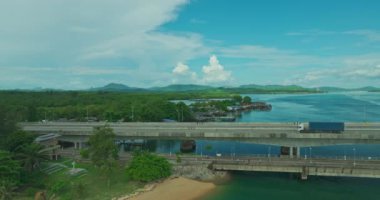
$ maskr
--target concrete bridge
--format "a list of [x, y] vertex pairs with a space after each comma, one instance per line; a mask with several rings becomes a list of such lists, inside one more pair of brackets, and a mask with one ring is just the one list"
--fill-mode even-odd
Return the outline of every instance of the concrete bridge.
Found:
[[[269, 172], [292, 173], [299, 174], [301, 179], [306, 180], [308, 176], [322, 176], [345, 177], [374, 178], [380, 178], [380, 157], [348, 157], [344, 156], [338, 157], [304, 157], [292, 158], [288, 156], [261, 155], [239, 156], [210, 156], [188, 155], [189, 154], [180, 155], [181, 159], [181, 163], [177, 163], [177, 155], [173, 154], [158, 154], [163, 157], [164, 157], [174, 164], [180, 164], [186, 166], [200, 166], [214, 170], [225, 171], [241, 171], [264, 172]], [[70, 157], [77, 159], [81, 159], [78, 151], [74, 149], [61, 150], [60, 154], [63, 156]], [[127, 162], [132, 159], [132, 155], [129, 153], [123, 153], [119, 155], [120, 162]]]
[[[209, 140], [228, 140], [257, 143], [258, 144], [266, 144], [293, 147], [304, 147], [330, 145], [345, 144], [380, 144], [380, 123], [346, 123], [344, 132], [338, 134], [334, 133], [299, 133], [297, 123], [144, 123], [106, 123], [112, 128], [119, 139], [163, 139], [186, 140], [192, 139]], [[23, 130], [34, 132], [38, 134], [55, 133], [62, 135], [60, 140], [73, 142], [80, 147], [82, 143], [88, 141], [88, 136], [92, 134], [94, 128], [107, 124], [103, 122], [48, 122], [46, 123], [19, 123]]]
[[212, 160], [211, 168], [215, 170], [240, 171], [272, 172], [278, 172], [295, 173], [300, 174], [301, 179], [307, 179], [308, 176], [324, 176], [347, 177], [376, 178], [380, 178], [380, 160], [376, 160], [365, 158], [358, 159], [358, 158], [349, 159], [315, 158], [300, 158], [278, 157], [252, 157], [248, 158], [220, 159]]

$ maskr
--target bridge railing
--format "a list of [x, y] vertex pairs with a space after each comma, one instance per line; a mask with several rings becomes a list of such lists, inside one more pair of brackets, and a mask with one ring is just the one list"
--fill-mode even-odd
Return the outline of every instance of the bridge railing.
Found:
[[[289, 160], [289, 159], [296, 160], [314, 160], [312, 159], [321, 160], [331, 160], [346, 161], [344, 160], [351, 161], [380, 161], [380, 157], [375, 157], [355, 156], [314, 156], [310, 157], [308, 154], [307, 156], [303, 155], [299, 156], [300, 157], [294, 156], [293, 157], [287, 156], [282, 156], [271, 154], [225, 154], [220, 156], [212, 155], [190, 155], [182, 154], [184, 155], [179, 155], [183, 158], [196, 158], [200, 159], [203, 158], [207, 159], [226, 160], [241, 160], [260, 159], [264, 160], [268, 159], [275, 160], [280, 160], [284, 159]], [[172, 154], [173, 157], [177, 156], [174, 154]]]

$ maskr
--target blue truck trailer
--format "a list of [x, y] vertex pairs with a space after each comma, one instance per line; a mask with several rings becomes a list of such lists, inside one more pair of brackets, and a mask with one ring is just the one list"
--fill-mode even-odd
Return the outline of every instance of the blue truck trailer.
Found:
[[299, 128], [300, 132], [307, 133], [340, 133], [344, 131], [345, 126], [344, 122], [309, 122], [308, 125], [309, 126], [305, 129], [303, 125]]

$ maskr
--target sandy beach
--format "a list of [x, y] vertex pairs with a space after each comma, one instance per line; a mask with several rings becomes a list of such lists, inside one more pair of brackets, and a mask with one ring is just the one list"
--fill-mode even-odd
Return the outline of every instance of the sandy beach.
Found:
[[197, 181], [181, 177], [175, 178], [166, 180], [158, 185], [151, 191], [145, 192], [138, 195], [130, 199], [133, 200], [180, 200], [178, 199], [185, 200], [189, 200], [196, 199], [204, 195], [213, 190], [216, 186], [212, 183], [209, 183]]

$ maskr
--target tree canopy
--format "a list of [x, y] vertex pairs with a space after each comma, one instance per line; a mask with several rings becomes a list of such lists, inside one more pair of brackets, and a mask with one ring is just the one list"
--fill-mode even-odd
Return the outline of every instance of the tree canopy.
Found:
[[6, 182], [15, 184], [19, 183], [20, 178], [21, 168], [20, 163], [12, 158], [12, 154], [9, 152], [0, 150], [0, 180]]
[[25, 146], [29, 145], [33, 142], [34, 138], [34, 136], [28, 132], [20, 130], [10, 134], [9, 134], [5, 140], [7, 142], [4, 144], [4, 148], [9, 151], [12, 152], [20, 152]]
[[243, 103], [251, 103], [252, 101], [251, 97], [247, 96], [244, 96], [242, 102]]
[[112, 129], [107, 125], [95, 128], [94, 129], [93, 134], [90, 136], [88, 144], [89, 148], [83, 151], [82, 156], [87, 157], [89, 157], [94, 164], [94, 165], [98, 167], [102, 167], [109, 166], [114, 160], [118, 159], [118, 147], [115, 143], [115, 135]]
[[172, 167], [170, 163], [164, 158], [150, 153], [145, 151], [141, 152], [135, 152], [133, 156], [133, 158], [126, 170], [127, 176], [133, 180], [147, 182], [170, 176]]

